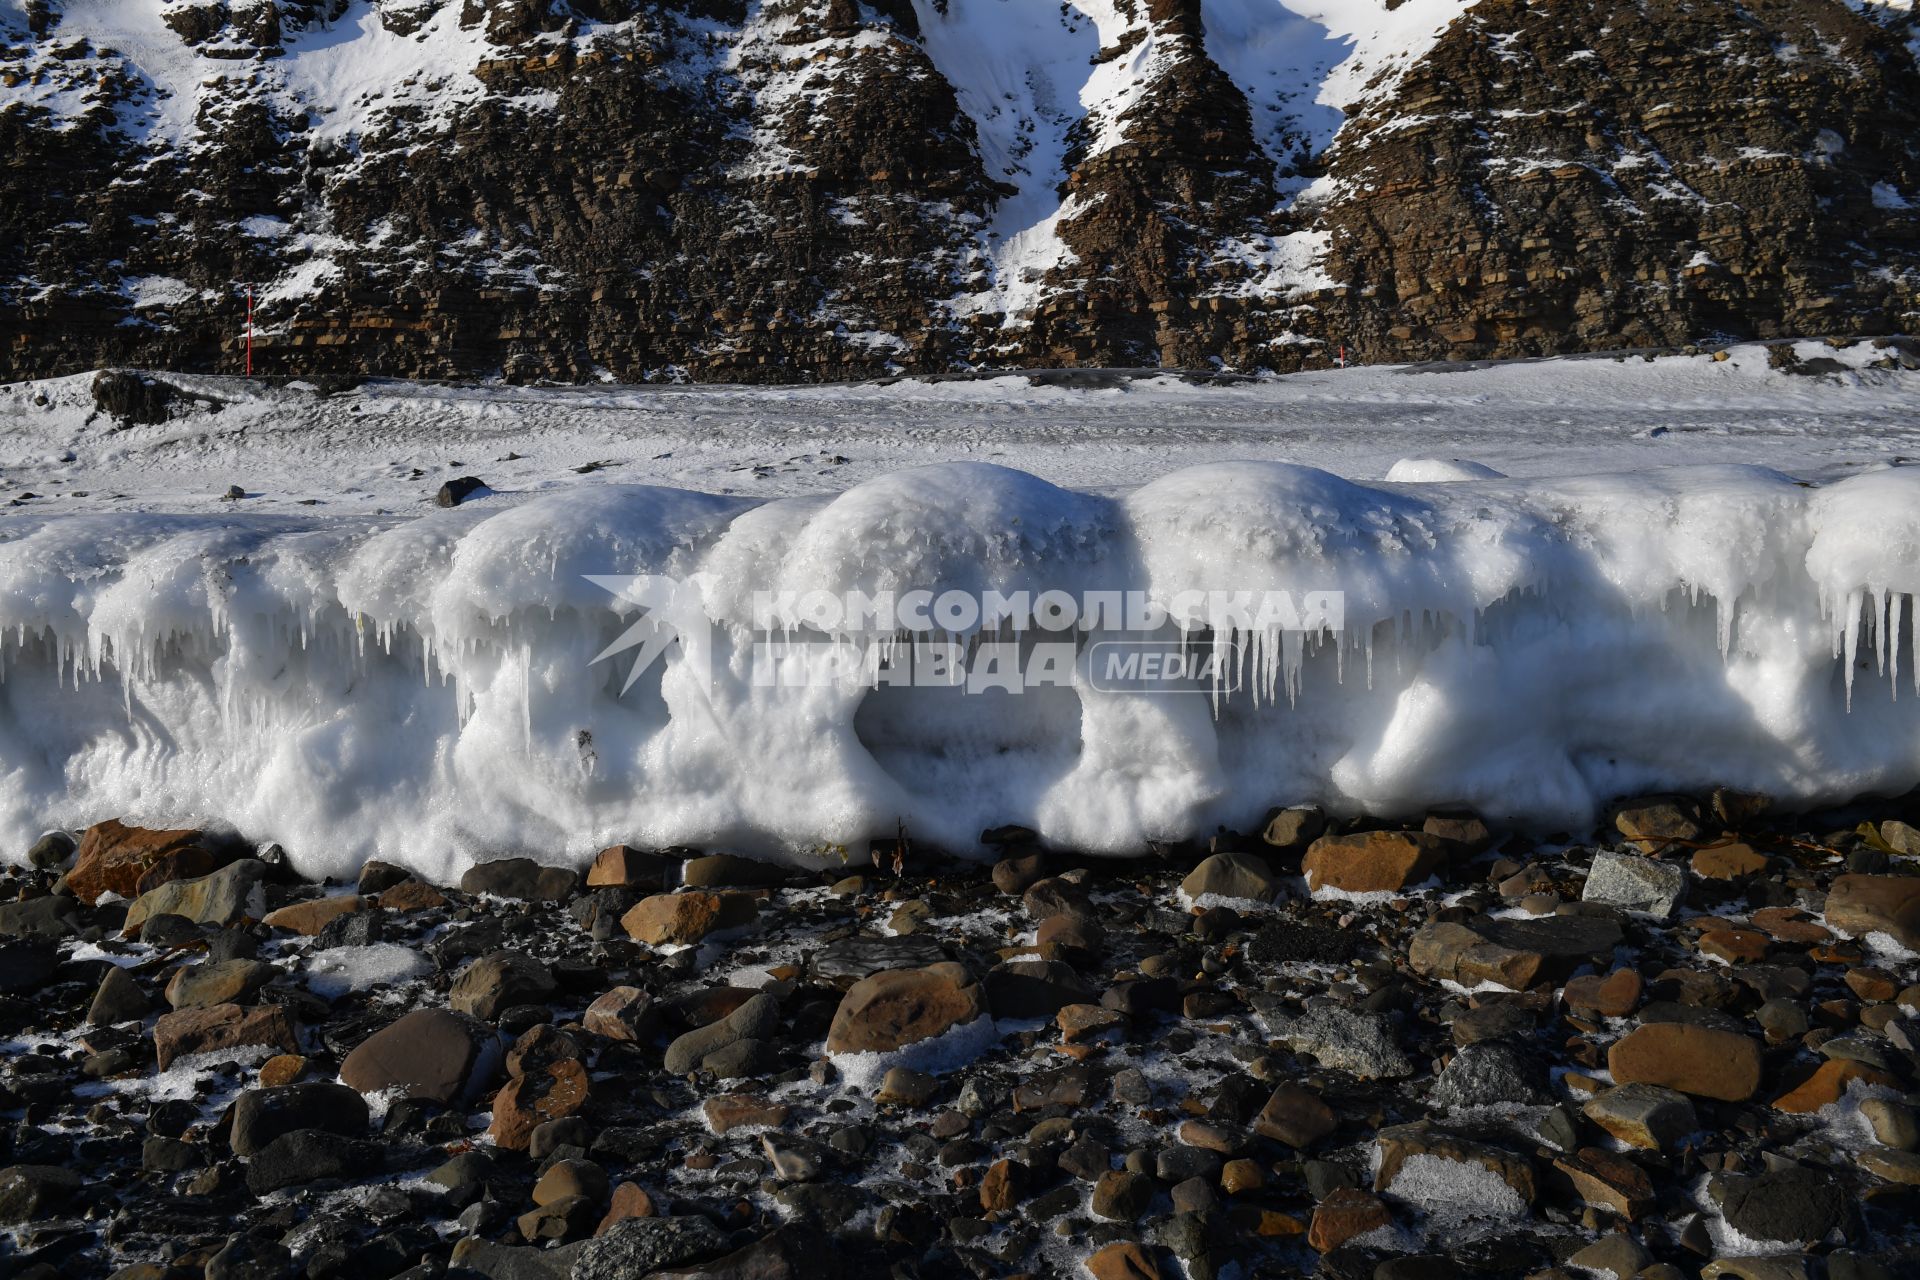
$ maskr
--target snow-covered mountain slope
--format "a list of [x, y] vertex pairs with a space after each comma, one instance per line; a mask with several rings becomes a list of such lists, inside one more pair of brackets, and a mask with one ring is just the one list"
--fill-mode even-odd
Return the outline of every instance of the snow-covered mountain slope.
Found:
[[[1532, 824], [1580, 824], [1613, 795], [1721, 784], [1766, 791], [1793, 807], [1919, 784], [1920, 468], [1887, 465], [1915, 454], [1920, 371], [1884, 367], [1893, 346], [1808, 344], [1708, 356], [1343, 371], [1220, 386], [1153, 377], [1084, 389], [1013, 379], [838, 388], [514, 388], [383, 383], [271, 387], [220, 377], [168, 381], [172, 417], [121, 424], [74, 378], [0, 388], [0, 466], [13, 497], [0, 525], [0, 847], [23, 850], [45, 823], [218, 821], [284, 844], [307, 872], [345, 874], [375, 856], [451, 879], [473, 859], [521, 850], [582, 859], [608, 841], [737, 846], [820, 863], [905, 825], [915, 839], [971, 853], [982, 828], [1015, 821], [1073, 848], [1123, 853], [1256, 820], [1268, 805], [1310, 802], [1386, 816], [1455, 803]], [[988, 669], [973, 649], [967, 684], [888, 681], [816, 665], [828, 638], [900, 652], [893, 627], [818, 611], [857, 592], [865, 600], [925, 593], [933, 614], [901, 622], [921, 643], [1013, 641], [1019, 666]], [[1129, 596], [1210, 625], [1226, 678], [1128, 685], [1100, 666], [1102, 652], [1179, 652], [1171, 622], [1134, 622]], [[947, 602], [987, 601], [1067, 599], [1077, 618], [989, 635]], [[642, 603], [678, 640], [634, 681], [621, 641]], [[462, 474], [493, 490], [441, 510], [429, 495]], [[641, 573], [684, 584], [685, 593], [619, 598]]]
[[1732, 336], [1896, 331], [1915, 327], [1920, 143], [1884, 125], [1920, 109], [1911, 7], [1826, 0], [1661, 0], [1620, 12], [1559, 0], [888, 0], [289, 0], [0, 0], [0, 289], [0, 372], [40, 373], [119, 362], [231, 370], [243, 357], [244, 289], [255, 289], [260, 366], [284, 372], [500, 373], [510, 378], [788, 380], [1018, 364], [1088, 363], [1290, 368], [1356, 359], [1507, 355]]

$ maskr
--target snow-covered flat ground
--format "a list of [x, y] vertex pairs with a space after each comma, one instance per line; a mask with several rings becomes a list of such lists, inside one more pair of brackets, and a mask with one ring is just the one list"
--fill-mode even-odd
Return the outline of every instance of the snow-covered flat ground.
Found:
[[[1617, 795], [1730, 784], [1806, 806], [1920, 785], [1920, 466], [1920, 374], [1863, 367], [1880, 352], [1807, 345], [1808, 374], [1774, 371], [1758, 347], [1730, 357], [1555, 361], [1476, 369], [1365, 369], [1215, 387], [1162, 378], [1077, 390], [1019, 379], [807, 389], [523, 389], [371, 383], [342, 392], [179, 378], [209, 405], [157, 426], [122, 427], [94, 411], [87, 378], [0, 388], [0, 468], [12, 506], [0, 516], [0, 849], [18, 853], [43, 829], [117, 816], [158, 826], [217, 821], [286, 846], [306, 870], [347, 874], [376, 855], [450, 879], [469, 861], [514, 851], [578, 861], [609, 842], [730, 846], [815, 861], [897, 829], [963, 851], [990, 825], [1019, 822], [1068, 847], [1117, 853], [1258, 821], [1268, 806], [1307, 803], [1391, 817], [1461, 803], [1503, 820], [1573, 830]], [[964, 687], [781, 678], [788, 636], [867, 642], [894, 632], [816, 613], [812, 601], [920, 593], [943, 602], [1055, 593], [1081, 607], [1079, 626], [1030, 626], [1014, 657], [1041, 669], [1039, 641], [1069, 641], [1046, 679], [998, 684], [976, 659], [998, 632], [967, 611], [897, 616], [919, 639], [979, 645]], [[1100, 654], [1180, 649], [1180, 628], [1111, 611], [1127, 593], [1207, 627], [1244, 680], [1115, 684]], [[648, 600], [678, 642], [630, 688], [626, 659], [597, 661], [637, 619], [600, 576], [656, 575], [680, 594]], [[479, 475], [494, 492], [443, 511], [431, 495], [456, 475]], [[1206, 593], [1257, 601], [1236, 615]], [[788, 600], [769, 616], [754, 593]]]
[[[1700, 357], [1553, 360], [1483, 367], [1359, 368], [1227, 386], [1189, 386], [1171, 378], [1124, 382], [1108, 391], [1030, 385], [1026, 379], [807, 388], [627, 387], [548, 389], [374, 382], [331, 396], [232, 379], [175, 379], [227, 404], [162, 425], [121, 428], [94, 410], [86, 377], [0, 386], [0, 484], [38, 509], [205, 511], [235, 483], [248, 491], [245, 509], [407, 513], [420, 509], [447, 477], [475, 474], [505, 496], [581, 484], [653, 484], [757, 498], [837, 491], [901, 468], [951, 460], [989, 462], [1020, 469], [1067, 488], [1114, 493], [1194, 463], [1256, 459], [1315, 465], [1354, 480], [1382, 479], [1402, 457], [1466, 458], [1516, 476], [1557, 476], [1707, 463], [1752, 463], [1818, 479], [1920, 455], [1920, 373], [1866, 369], [1814, 377], [1770, 370], [1762, 348], [1740, 347], [1723, 363]], [[1863, 343], [1839, 353], [1805, 342], [1804, 355], [1859, 367], [1884, 354]]]

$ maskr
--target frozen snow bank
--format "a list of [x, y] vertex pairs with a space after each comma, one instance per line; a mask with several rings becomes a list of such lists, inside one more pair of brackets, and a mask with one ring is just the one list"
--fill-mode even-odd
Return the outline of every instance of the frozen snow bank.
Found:
[[[1389, 814], [1454, 803], [1537, 823], [1580, 822], [1615, 794], [1726, 783], [1810, 804], [1920, 784], [1912, 595], [1920, 588], [1920, 469], [1881, 470], [1814, 488], [1760, 468], [1704, 468], [1548, 481], [1475, 478], [1463, 467], [1449, 483], [1361, 485], [1306, 466], [1243, 463], [1186, 468], [1116, 498], [1074, 492], [1002, 467], [952, 464], [889, 474], [834, 495], [752, 502], [663, 488], [583, 485], [513, 505], [497, 500], [411, 519], [158, 515], [13, 516], [0, 521], [0, 823], [14, 856], [52, 822], [221, 820], [286, 845], [304, 871], [346, 873], [375, 855], [448, 878], [479, 856], [521, 851], [578, 861], [606, 842], [737, 844], [804, 857], [896, 830], [965, 850], [985, 825], [1021, 821], [1061, 843], [1120, 853], [1301, 801]], [[1073, 643], [1063, 683], [1013, 693], [841, 682], [778, 688], [756, 682], [756, 592], [785, 593], [779, 638], [807, 636], [806, 592], [1060, 593], [1086, 601], [1133, 591], [1178, 611], [1183, 592], [1340, 594], [1345, 624], [1337, 633], [1270, 617], [1218, 638], [1230, 678], [1158, 693], [1100, 684], [1096, 647], [1141, 637], [1107, 628], [1023, 636]], [[593, 662], [635, 619], [592, 575], [661, 574], [687, 583], [672, 612], [679, 641], [625, 693], [627, 661]], [[1179, 650], [1171, 623], [1150, 639]]]

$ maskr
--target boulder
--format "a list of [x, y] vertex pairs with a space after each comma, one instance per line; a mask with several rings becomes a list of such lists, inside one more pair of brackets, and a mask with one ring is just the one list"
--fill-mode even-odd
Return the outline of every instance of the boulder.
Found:
[[1076, 969], [1062, 961], [1038, 959], [1014, 959], [996, 966], [985, 975], [984, 986], [987, 1003], [1001, 1018], [1051, 1018], [1068, 1005], [1093, 1001], [1100, 994], [1087, 984]]
[[1611, 818], [1615, 829], [1647, 852], [1656, 852], [1676, 842], [1698, 841], [1704, 835], [1699, 808], [1692, 800], [1683, 797], [1655, 796], [1627, 801], [1616, 807]]
[[1735, 1032], [1684, 1022], [1646, 1023], [1614, 1043], [1607, 1054], [1608, 1068], [1616, 1084], [1645, 1083], [1661, 1086], [1694, 1096], [1736, 1102], [1751, 1098], [1759, 1087], [1762, 1069], [1761, 1046], [1755, 1039]]
[[943, 1034], [987, 1015], [986, 995], [963, 966], [951, 961], [920, 968], [887, 971], [862, 979], [846, 992], [832, 1020], [825, 1046], [829, 1054], [890, 1052]]
[[598, 997], [588, 1006], [582, 1017], [582, 1026], [591, 1033], [613, 1041], [634, 1041], [646, 1038], [652, 1034], [657, 1018], [654, 1013], [652, 997], [641, 989], [630, 986], [618, 986]]
[[1341, 1187], [1331, 1191], [1315, 1208], [1307, 1236], [1309, 1246], [1323, 1254], [1331, 1252], [1355, 1237], [1393, 1225], [1391, 1212], [1383, 1201], [1376, 1196], [1356, 1188]]
[[127, 898], [135, 897], [142, 875], [163, 859], [187, 849], [204, 849], [209, 838], [199, 829], [150, 829], [127, 826], [116, 820], [107, 820], [88, 828], [81, 837], [73, 865], [65, 877], [69, 891], [83, 903], [93, 906], [102, 893], [111, 892]]
[[1313, 891], [1329, 888], [1351, 893], [1396, 892], [1425, 880], [1445, 866], [1453, 846], [1447, 840], [1421, 832], [1373, 831], [1341, 836], [1324, 836], [1312, 843], [1300, 864]]
[[342, 915], [363, 911], [372, 904], [369, 899], [354, 895], [342, 895], [317, 898], [291, 904], [268, 913], [262, 920], [268, 926], [304, 936], [316, 936], [332, 921]]
[[838, 982], [856, 981], [881, 971], [924, 967], [950, 961], [952, 957], [942, 943], [931, 937], [914, 935], [883, 937], [854, 935], [833, 941], [810, 955], [807, 962], [809, 971], [817, 978]]
[[519, 952], [501, 950], [488, 953], [468, 966], [454, 982], [449, 992], [448, 1003], [453, 1010], [486, 1021], [494, 1021], [502, 1010], [520, 1005], [545, 1003], [558, 989], [554, 977], [545, 965]]
[[256, 960], [237, 959], [179, 967], [173, 971], [163, 994], [173, 1009], [223, 1004], [249, 1004], [255, 995], [281, 973], [275, 966]]
[[1303, 806], [1279, 809], [1270, 815], [1262, 831], [1262, 842], [1284, 854], [1300, 854], [1324, 834], [1327, 824], [1324, 812], [1317, 807]]
[[502, 1057], [497, 1036], [478, 1020], [443, 1009], [420, 1009], [411, 1012], [359, 1043], [340, 1064], [340, 1080], [363, 1095], [397, 1092], [399, 1096], [445, 1104], [469, 1100], [480, 1094], [498, 1074]]
[[725, 1017], [680, 1035], [668, 1047], [662, 1064], [670, 1074], [683, 1075], [702, 1070], [715, 1072], [725, 1078], [755, 1074], [757, 1066], [771, 1053], [771, 1041], [777, 1033], [780, 1021], [778, 1001], [771, 994], [762, 993], [754, 995]]
[[1376, 1193], [1390, 1192], [1403, 1175], [1410, 1175], [1408, 1183], [1399, 1196], [1424, 1205], [1461, 1205], [1484, 1211], [1487, 1174], [1510, 1190], [1522, 1208], [1537, 1200], [1538, 1186], [1533, 1162], [1522, 1154], [1449, 1134], [1423, 1122], [1380, 1129], [1376, 1138], [1380, 1159], [1373, 1188]]
[[569, 868], [546, 866], [529, 858], [519, 857], [478, 863], [463, 872], [459, 887], [465, 893], [541, 902], [562, 902], [572, 895], [579, 878], [578, 873]]
[[61, 958], [56, 944], [49, 939], [10, 939], [0, 943], [0, 995], [18, 995], [36, 992], [54, 977]]
[[668, 1217], [633, 1217], [614, 1223], [606, 1232], [586, 1244], [574, 1262], [571, 1280], [630, 1280], [691, 1262], [717, 1257], [728, 1252], [727, 1238], [704, 1217], [688, 1215]]
[[1847, 874], [1835, 879], [1829, 890], [1825, 906], [1825, 920], [1829, 926], [1856, 939], [1874, 933], [1886, 933], [1908, 949], [1920, 949], [1920, 876]]
[[1276, 1089], [1255, 1119], [1253, 1127], [1257, 1133], [1303, 1151], [1338, 1128], [1338, 1118], [1332, 1110], [1316, 1093], [1288, 1081]]
[[624, 844], [617, 844], [601, 850], [586, 873], [585, 882], [588, 888], [614, 887], [629, 888], [661, 888], [665, 886], [674, 861], [660, 854], [643, 851]]
[[1593, 856], [1581, 900], [1615, 906], [1626, 911], [1666, 918], [1685, 897], [1686, 871], [1678, 865], [1643, 856], [1601, 850]]
[[713, 932], [749, 925], [756, 918], [758, 907], [755, 897], [744, 893], [691, 891], [650, 896], [638, 903], [622, 917], [621, 924], [633, 940], [656, 946], [696, 943]]
[[1197, 865], [1183, 880], [1180, 887], [1190, 902], [1196, 902], [1207, 896], [1236, 900], [1271, 902], [1284, 892], [1284, 883], [1260, 857], [1243, 853], [1221, 853], [1210, 856]]
[[248, 1162], [246, 1177], [247, 1190], [260, 1197], [281, 1190], [328, 1180], [357, 1178], [381, 1169], [382, 1151], [376, 1144], [320, 1130], [302, 1129], [283, 1134], [256, 1151]]
[[206, 876], [166, 883], [139, 896], [128, 909], [124, 929], [127, 937], [137, 937], [148, 918], [166, 915], [182, 917], [197, 924], [224, 927], [249, 918], [258, 919], [265, 913], [264, 881], [269, 871], [265, 864], [255, 859], [242, 859]]
[[114, 966], [104, 974], [88, 1012], [88, 1022], [96, 1027], [143, 1019], [152, 1009], [153, 1003], [137, 982], [122, 968]]
[[689, 859], [681, 866], [681, 883], [690, 888], [742, 887], [749, 888], [773, 887], [785, 883], [789, 877], [789, 870], [778, 865], [731, 854], [719, 853]]
[[1418, 930], [1408, 944], [1408, 962], [1416, 972], [1428, 977], [1451, 980], [1470, 987], [1489, 981], [1513, 990], [1525, 990], [1542, 981], [1562, 981], [1583, 963], [1608, 961], [1623, 937], [1619, 924], [1607, 919], [1588, 916], [1556, 915], [1529, 919], [1497, 919], [1482, 916], [1466, 922], [1431, 922]]
[[512, 1079], [495, 1095], [489, 1137], [496, 1147], [513, 1151], [527, 1151], [534, 1130], [543, 1124], [577, 1114], [585, 1105], [590, 1092], [588, 1074], [583, 1064], [576, 1059], [562, 1058], [540, 1069]]
[[0, 1224], [28, 1223], [48, 1217], [65, 1206], [82, 1190], [85, 1180], [79, 1172], [62, 1166], [28, 1165], [23, 1164], [0, 1169]]
[[1295, 1053], [1310, 1053], [1323, 1067], [1347, 1072], [1361, 1079], [1390, 1079], [1404, 1077], [1413, 1073], [1413, 1064], [1396, 1041], [1390, 1020], [1383, 1015], [1335, 1006], [1315, 1006], [1299, 1016], [1261, 1012], [1274, 1038], [1286, 1043]]
[[229, 1144], [236, 1156], [251, 1157], [281, 1136], [299, 1130], [316, 1130], [347, 1137], [364, 1136], [369, 1122], [369, 1108], [360, 1094], [350, 1087], [329, 1082], [312, 1082], [271, 1088], [256, 1088], [243, 1091], [233, 1104]]
[[294, 1026], [285, 1009], [274, 1006], [247, 1009], [235, 1004], [220, 1004], [180, 1010], [162, 1015], [155, 1024], [153, 1036], [159, 1069], [166, 1070], [175, 1060], [187, 1056], [244, 1049], [271, 1049], [291, 1053], [299, 1050]]
[[72, 898], [55, 893], [38, 897], [0, 904], [0, 937], [51, 940], [57, 940], [79, 933], [82, 927], [79, 910]]

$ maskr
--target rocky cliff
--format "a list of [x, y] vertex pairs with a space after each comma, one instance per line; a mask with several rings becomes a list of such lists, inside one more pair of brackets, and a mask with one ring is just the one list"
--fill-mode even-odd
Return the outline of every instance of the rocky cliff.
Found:
[[542, 0], [0, 0], [0, 378], [120, 363], [232, 371], [242, 360], [245, 285], [256, 295], [256, 370], [553, 379], [813, 380], [1021, 365], [1112, 364], [1287, 369], [1354, 360], [1506, 356], [1696, 340], [1920, 330], [1920, 38], [1910, 6], [1838, 0], [1650, 0], [1619, 7], [1554, 0]]

